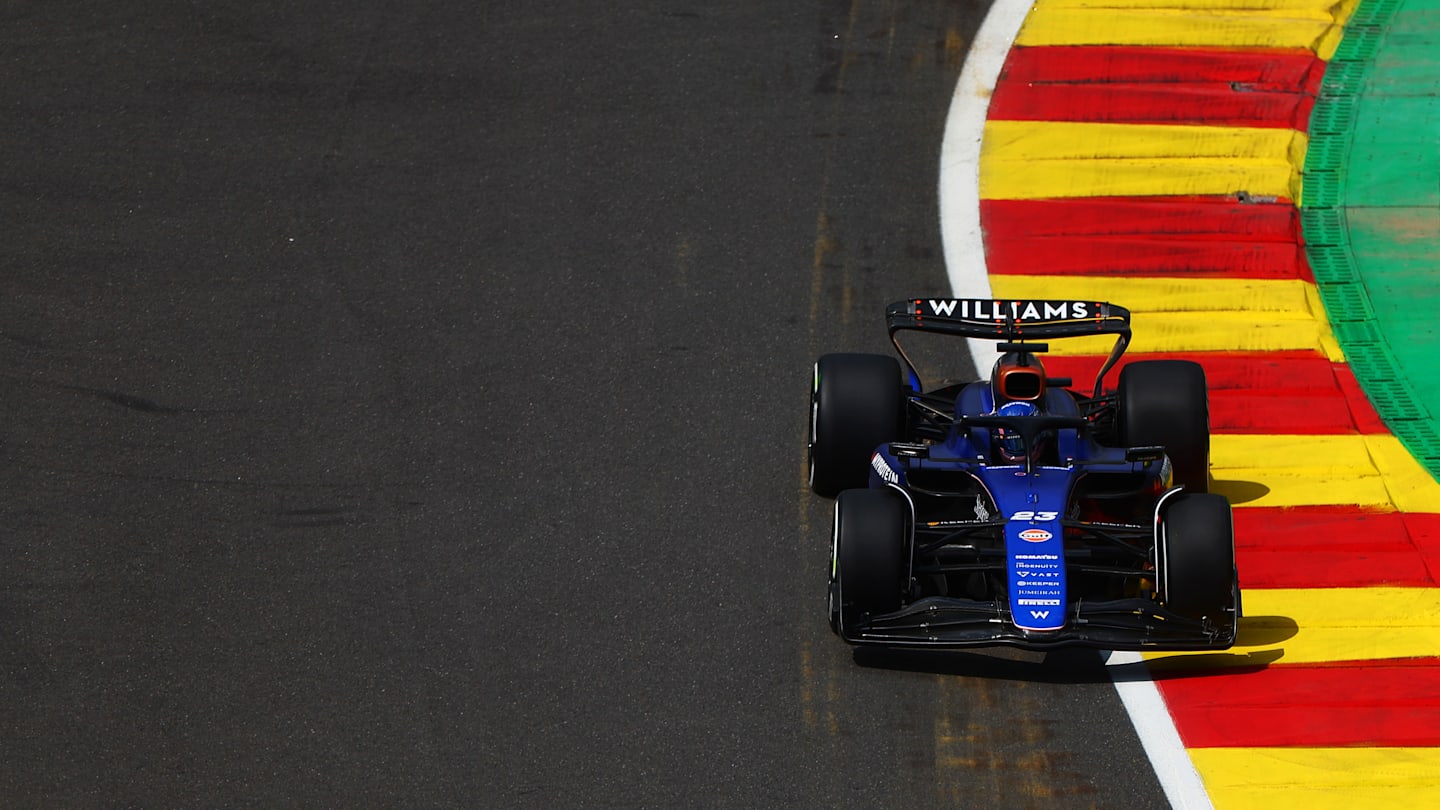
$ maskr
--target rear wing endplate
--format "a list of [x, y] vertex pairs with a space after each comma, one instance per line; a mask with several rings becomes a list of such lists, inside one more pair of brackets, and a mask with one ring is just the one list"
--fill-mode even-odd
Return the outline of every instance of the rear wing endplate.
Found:
[[1094, 396], [1101, 397], [1103, 377], [1118, 361], [1128, 346], [1131, 335], [1129, 309], [1103, 302], [1060, 300], [917, 299], [894, 302], [887, 307], [887, 324], [890, 337], [912, 376], [918, 379], [914, 365], [897, 340], [898, 332], [919, 331], [993, 340], [1007, 344], [1017, 344], [1014, 349], [1043, 352], [1047, 346], [1024, 343], [1029, 341], [1097, 335], [1116, 335], [1116, 343], [1096, 376]]

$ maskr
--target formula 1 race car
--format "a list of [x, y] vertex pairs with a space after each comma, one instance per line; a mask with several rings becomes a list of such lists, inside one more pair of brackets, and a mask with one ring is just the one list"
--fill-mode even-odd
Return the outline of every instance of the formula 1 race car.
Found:
[[[1226, 498], [1209, 492], [1208, 403], [1203, 367], [1182, 359], [1137, 361], [1122, 368], [1114, 391], [1102, 386], [1130, 342], [1130, 312], [1113, 304], [1087, 301], [916, 299], [887, 306], [890, 338], [904, 365], [887, 355], [827, 354], [814, 366], [809, 443], [810, 486], [816, 494], [836, 498], [828, 601], [831, 627], [847, 642], [859, 645], [958, 647], [1006, 645], [1032, 649], [1077, 645], [1116, 650], [1221, 650], [1234, 645], [1240, 612], [1231, 509]], [[998, 341], [999, 356], [988, 379], [925, 388], [899, 337], [916, 331]], [[1116, 340], [1089, 393], [1071, 390], [1071, 380], [1047, 376], [1041, 358], [1051, 339], [1113, 334]]]

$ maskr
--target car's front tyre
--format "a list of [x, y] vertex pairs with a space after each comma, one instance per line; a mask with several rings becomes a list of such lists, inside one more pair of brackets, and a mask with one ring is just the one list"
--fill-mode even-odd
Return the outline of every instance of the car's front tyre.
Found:
[[840, 493], [836, 501], [834, 517], [830, 601], [832, 628], [843, 635], [864, 616], [893, 612], [901, 607], [907, 574], [906, 557], [909, 508], [902, 496], [890, 489], [849, 489]]
[[1159, 528], [1159, 599], [1169, 610], [1194, 619], [1209, 619], [1219, 624], [1238, 610], [1238, 590], [1232, 510], [1226, 498], [1216, 494], [1181, 492], [1163, 507]]

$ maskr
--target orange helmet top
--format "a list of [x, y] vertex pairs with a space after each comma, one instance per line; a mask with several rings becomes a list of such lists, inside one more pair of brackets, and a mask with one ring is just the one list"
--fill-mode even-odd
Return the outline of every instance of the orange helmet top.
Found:
[[992, 390], [997, 406], [1004, 402], [1017, 401], [1038, 403], [1043, 400], [1046, 384], [1046, 376], [1045, 371], [1038, 357], [1027, 352], [1008, 352], [1000, 357], [993, 367], [991, 380]]

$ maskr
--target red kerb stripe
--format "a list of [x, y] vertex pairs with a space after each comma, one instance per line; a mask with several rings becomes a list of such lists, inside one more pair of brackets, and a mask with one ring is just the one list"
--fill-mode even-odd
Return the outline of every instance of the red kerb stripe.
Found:
[[1307, 50], [1243, 50], [1103, 47], [1018, 47], [1011, 50], [987, 115], [992, 119], [1132, 123], [1162, 123], [1218, 126], [1306, 128], [1326, 64]]
[[987, 263], [994, 274], [1216, 277], [1264, 279], [1313, 279], [1304, 254], [1295, 207], [1287, 200], [1226, 197], [1156, 197], [1152, 198], [1089, 198], [1054, 200], [981, 200], [981, 219], [986, 235]]
[[1241, 588], [1436, 587], [1440, 580], [1440, 514], [1369, 511], [1349, 506], [1316, 506], [1293, 508], [1256, 508], [1237, 504], [1233, 512]]
[[1273, 666], [1256, 670], [1210, 670], [1190, 676], [1161, 677], [1158, 683], [1184, 744], [1189, 748], [1302, 746], [1331, 747], [1440, 746], [1440, 659], [1418, 661], [1319, 666]]

